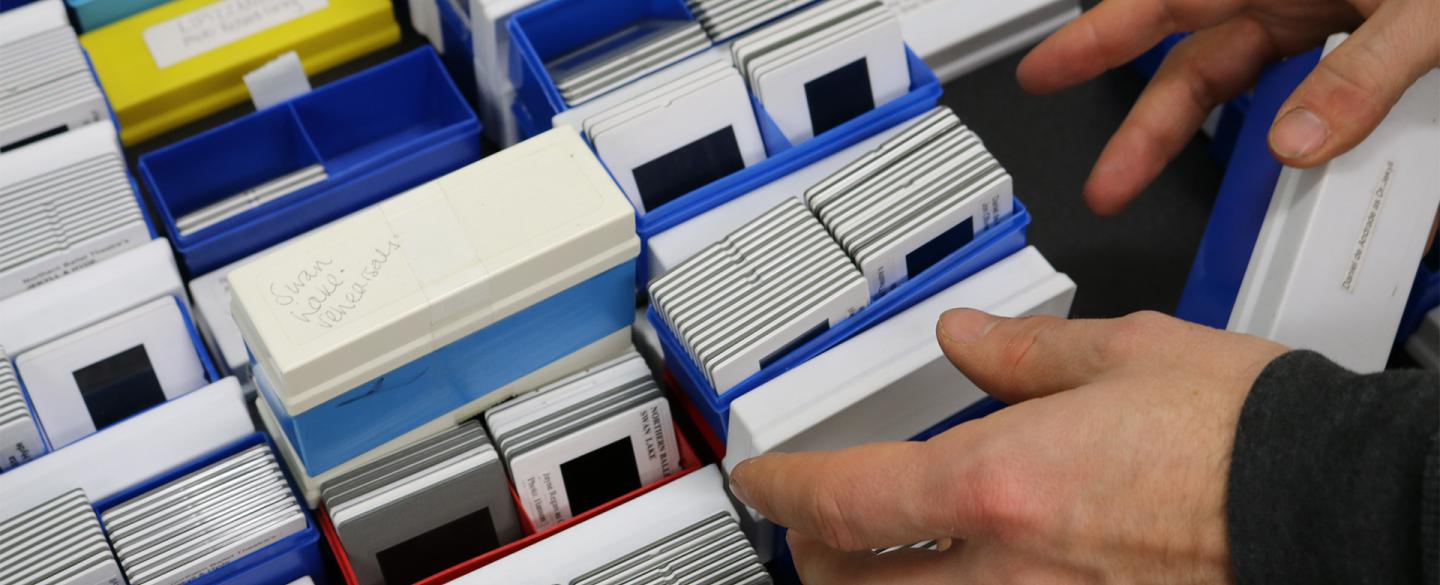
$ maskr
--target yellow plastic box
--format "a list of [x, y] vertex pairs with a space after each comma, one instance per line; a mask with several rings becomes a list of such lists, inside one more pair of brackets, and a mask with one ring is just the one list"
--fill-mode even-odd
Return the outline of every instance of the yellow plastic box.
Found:
[[81, 36], [120, 125], [122, 142], [129, 146], [249, 99], [242, 76], [287, 51], [296, 51], [307, 74], [312, 75], [399, 41], [400, 34], [389, 0], [176, 0]]

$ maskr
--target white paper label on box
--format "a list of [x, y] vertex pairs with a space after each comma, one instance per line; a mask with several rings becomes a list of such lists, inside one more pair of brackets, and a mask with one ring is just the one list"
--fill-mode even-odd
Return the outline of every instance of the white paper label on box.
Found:
[[218, 48], [326, 8], [329, 0], [222, 0], [215, 3], [147, 28], [143, 33], [144, 39], [158, 67], [165, 68]]
[[1395, 172], [1396, 163], [1392, 160], [1387, 160], [1377, 185], [1371, 192], [1370, 203], [1364, 212], [1354, 250], [1350, 258], [1341, 286], [1346, 292], [1354, 293], [1359, 274], [1382, 211], [1384, 202]]

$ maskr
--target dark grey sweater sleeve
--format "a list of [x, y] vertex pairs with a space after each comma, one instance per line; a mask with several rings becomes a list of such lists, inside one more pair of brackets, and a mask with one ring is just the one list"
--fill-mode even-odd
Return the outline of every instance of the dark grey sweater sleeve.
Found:
[[1237, 428], [1228, 487], [1229, 536], [1236, 581], [1239, 585], [1294, 583], [1384, 584], [1439, 583], [1440, 467], [1437, 433], [1440, 429], [1440, 376], [1423, 371], [1393, 371], [1370, 375], [1355, 375], [1314, 352], [1294, 351], [1277, 358], [1261, 373], [1244, 405]]

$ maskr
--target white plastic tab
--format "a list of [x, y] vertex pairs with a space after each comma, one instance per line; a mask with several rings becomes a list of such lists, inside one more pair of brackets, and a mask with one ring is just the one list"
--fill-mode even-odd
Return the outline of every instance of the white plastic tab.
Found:
[[409, 9], [411, 22], [414, 29], [428, 40], [440, 55], [444, 56], [444, 39], [438, 6], [435, 0], [407, 0], [407, 5]]
[[249, 91], [256, 110], [261, 110], [304, 94], [312, 89], [297, 53], [291, 50], [243, 76], [244, 81]]

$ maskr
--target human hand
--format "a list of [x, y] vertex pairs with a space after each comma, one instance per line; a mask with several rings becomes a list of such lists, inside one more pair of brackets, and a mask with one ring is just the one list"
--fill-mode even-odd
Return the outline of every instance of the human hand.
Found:
[[1121, 211], [1184, 146], [1216, 105], [1235, 97], [1253, 85], [1266, 63], [1317, 47], [1331, 34], [1355, 29], [1349, 39], [1324, 59], [1280, 109], [1269, 135], [1270, 151], [1284, 164], [1300, 168], [1319, 165], [1354, 147], [1372, 132], [1411, 84], [1432, 68], [1440, 67], [1440, 0], [1107, 0], [1052, 35], [1028, 54], [1018, 69], [1019, 82], [1029, 91], [1045, 94], [1073, 86], [1134, 59], [1174, 32], [1194, 32], [1174, 48], [1100, 156], [1084, 189], [1085, 198], [1095, 212], [1109, 215]]
[[[1151, 312], [1114, 320], [1070, 321], [1049, 317], [1003, 319], [972, 310], [952, 310], [943, 315], [937, 333], [947, 357], [977, 386], [1013, 406], [948, 431], [927, 441], [867, 445], [830, 453], [767, 454], [739, 464], [730, 475], [738, 498], [786, 528], [798, 572], [807, 583], [1211, 583], [1231, 580], [1224, 505], [1230, 457], [1240, 410], [1257, 375], [1286, 348], [1267, 340], [1197, 326]], [[928, 540], [949, 541], [944, 551], [904, 550], [877, 556], [869, 550]]]

